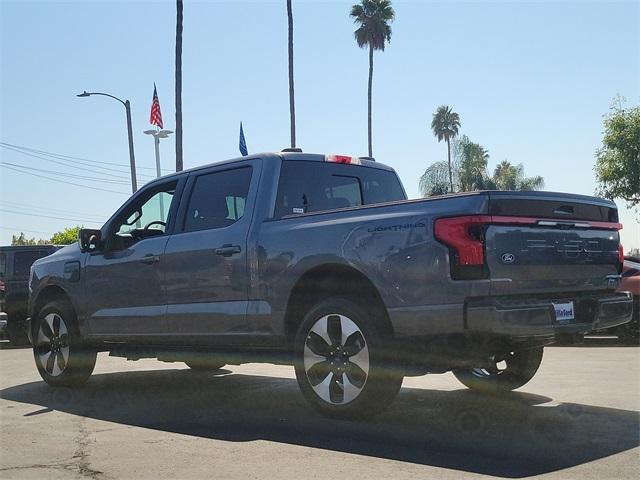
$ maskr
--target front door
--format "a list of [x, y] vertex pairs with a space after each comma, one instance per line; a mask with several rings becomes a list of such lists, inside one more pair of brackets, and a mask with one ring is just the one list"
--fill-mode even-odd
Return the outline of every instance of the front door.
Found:
[[166, 303], [162, 270], [164, 250], [168, 240], [177, 200], [174, 198], [178, 181], [174, 180], [160, 185], [138, 195], [122, 212], [110, 226], [102, 250], [88, 254], [84, 277], [87, 303], [85, 307], [91, 336], [122, 338], [133, 335], [152, 338], [162, 333]]
[[167, 243], [164, 263], [167, 294], [167, 329], [174, 337], [188, 337], [190, 343], [206, 343], [222, 338], [230, 342], [231, 336], [247, 333], [246, 317], [248, 296], [247, 239], [258, 176], [256, 172], [258, 161], [244, 162], [242, 167], [217, 167], [192, 174], [187, 189], [189, 193], [185, 209], [181, 209], [182, 225], [176, 226], [176, 230]]

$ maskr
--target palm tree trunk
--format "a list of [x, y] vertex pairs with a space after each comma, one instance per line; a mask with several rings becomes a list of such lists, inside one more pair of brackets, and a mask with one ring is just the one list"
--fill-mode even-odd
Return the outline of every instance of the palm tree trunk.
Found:
[[293, 67], [293, 20], [291, 0], [287, 0], [288, 30], [288, 57], [289, 79], [290, 128], [291, 130], [291, 147], [295, 149], [296, 145], [295, 118], [294, 82]]
[[448, 165], [450, 184], [450, 193], [453, 193], [452, 169], [451, 159], [450, 142], [450, 140], [447, 136], [448, 161]]
[[373, 48], [370, 44], [369, 53], [369, 67], [368, 90], [368, 156], [373, 158], [372, 147], [372, 89], [373, 67]]
[[175, 140], [176, 162], [176, 171], [183, 171], [182, 132], [182, 42], [183, 20], [183, 0], [177, 0], [176, 35], [175, 66], [175, 109], [176, 123]]

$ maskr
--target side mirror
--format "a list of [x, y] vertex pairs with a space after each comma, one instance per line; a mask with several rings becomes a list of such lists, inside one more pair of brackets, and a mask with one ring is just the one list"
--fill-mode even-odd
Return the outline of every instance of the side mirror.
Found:
[[80, 229], [78, 235], [78, 241], [81, 252], [90, 252], [98, 250], [101, 245], [101, 231], [97, 229]]

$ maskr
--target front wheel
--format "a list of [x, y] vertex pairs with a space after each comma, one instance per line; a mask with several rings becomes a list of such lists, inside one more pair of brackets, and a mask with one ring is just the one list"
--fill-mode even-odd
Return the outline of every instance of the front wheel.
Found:
[[296, 377], [303, 394], [310, 403], [325, 416], [336, 418], [367, 418], [381, 411], [395, 398], [402, 384], [403, 376], [394, 368], [388, 353], [392, 336], [390, 327], [383, 317], [367, 311], [351, 301], [344, 299], [328, 299], [312, 307], [304, 317], [295, 339], [295, 367]]
[[528, 383], [538, 371], [543, 355], [543, 346], [522, 350], [517, 350], [491, 356], [490, 364], [480, 368], [463, 369], [453, 370], [454, 374], [458, 380], [470, 389], [490, 393], [498, 393], [512, 391]]
[[75, 386], [86, 382], [92, 373], [96, 362], [96, 351], [83, 344], [77, 326], [75, 313], [72, 307], [65, 302], [53, 301], [40, 310], [35, 327], [33, 352], [36, 365], [41, 376], [46, 383], [53, 386]]

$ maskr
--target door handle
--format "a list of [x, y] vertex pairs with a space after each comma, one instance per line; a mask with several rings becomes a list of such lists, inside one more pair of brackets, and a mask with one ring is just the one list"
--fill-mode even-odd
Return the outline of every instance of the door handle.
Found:
[[148, 254], [150, 255], [145, 255], [140, 261], [143, 263], [147, 264], [151, 264], [159, 262], [159, 259], [160, 261], [159, 255]]
[[223, 245], [222, 247], [218, 248], [215, 249], [215, 254], [227, 257], [241, 252], [241, 247], [238, 245]]

